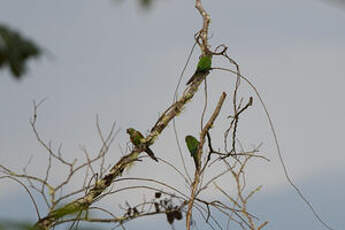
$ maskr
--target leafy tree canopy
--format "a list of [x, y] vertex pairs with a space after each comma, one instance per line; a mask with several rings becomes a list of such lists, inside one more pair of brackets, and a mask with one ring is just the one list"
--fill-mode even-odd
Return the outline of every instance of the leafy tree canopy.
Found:
[[26, 64], [28, 60], [35, 57], [39, 57], [41, 54], [41, 49], [32, 41], [24, 37], [19, 33], [10, 29], [7, 26], [0, 24], [0, 68], [9, 67], [11, 73], [15, 78], [20, 79], [26, 72], [27, 68]]

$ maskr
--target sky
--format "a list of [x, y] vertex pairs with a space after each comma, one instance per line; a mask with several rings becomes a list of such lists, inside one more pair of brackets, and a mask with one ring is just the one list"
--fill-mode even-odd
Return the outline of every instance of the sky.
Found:
[[[194, 41], [193, 35], [200, 29], [201, 19], [192, 2], [167, 0], [155, 1], [151, 9], [143, 9], [134, 1], [89, 0], [69, 1], [24, 1], [0, 1], [0, 22], [8, 25], [40, 44], [44, 51], [42, 58], [29, 62], [29, 70], [25, 78], [19, 81], [12, 78], [7, 70], [0, 70], [0, 163], [20, 172], [32, 155], [29, 171], [35, 175], [42, 175], [47, 161], [47, 154], [36, 141], [29, 122], [33, 109], [32, 102], [47, 98], [39, 109], [38, 128], [41, 136], [56, 149], [62, 142], [64, 155], [69, 159], [83, 156], [79, 146], [85, 146], [91, 153], [95, 153], [101, 144], [96, 130], [96, 114], [100, 117], [101, 125], [106, 132], [115, 120], [118, 132], [107, 162], [116, 162], [122, 155], [128, 141], [126, 128], [133, 127], [145, 133], [152, 128], [159, 116], [171, 104], [178, 79]], [[240, 65], [242, 73], [256, 86], [269, 110], [278, 136], [282, 154], [290, 175], [321, 216], [335, 229], [342, 229], [345, 224], [343, 213], [345, 186], [342, 178], [345, 173], [345, 159], [343, 147], [343, 131], [345, 127], [345, 109], [343, 105], [345, 78], [344, 62], [345, 58], [345, 8], [317, 0], [209, 1], [203, 0], [204, 6], [211, 16], [210, 33], [210, 43], [213, 48], [220, 44], [227, 44], [230, 54]], [[248, 169], [248, 188], [263, 184], [263, 189], [253, 197], [251, 208], [261, 219], [271, 222], [265, 229], [325, 229], [315, 220], [310, 211], [287, 182], [280, 164], [268, 122], [263, 109], [253, 91], [246, 83], [242, 81], [239, 93], [242, 98], [254, 97], [254, 105], [240, 121], [238, 137], [247, 148], [263, 143], [260, 150], [271, 162], [256, 161]], [[3, 180], [0, 184], [0, 208], [0, 218], [31, 220], [35, 218], [30, 201], [21, 187]], [[201, 89], [176, 120], [182, 144], [185, 134], [197, 136], [200, 130], [200, 113], [205, 99]], [[213, 71], [208, 78], [209, 109], [207, 115], [211, 113], [222, 91], [229, 93], [223, 112], [231, 112], [231, 95], [235, 78], [225, 72]], [[152, 147], [158, 156], [175, 163], [177, 167], [182, 167], [172, 129], [170, 124]], [[158, 178], [169, 181], [183, 187], [183, 183], [165, 168], [147, 160], [135, 166], [128, 176], [140, 176]], [[135, 222], [127, 229], [135, 229], [140, 225], [152, 229], [153, 220], [158, 226], [168, 227], [162, 219], [154, 218]], [[183, 84], [188, 80], [195, 68], [200, 52], [196, 50], [184, 75]], [[222, 129], [226, 122], [217, 122], [214, 129], [215, 141], [221, 143]], [[53, 180], [60, 180], [65, 171], [57, 166]], [[227, 66], [219, 58], [214, 60], [213, 66]], [[233, 185], [226, 180], [220, 180], [230, 192]], [[218, 193], [210, 191], [205, 197], [219, 197]], [[188, 169], [192, 172], [193, 164], [190, 158]], [[127, 199], [131, 196], [124, 194], [120, 201]], [[198, 229], [208, 229], [205, 225]]]

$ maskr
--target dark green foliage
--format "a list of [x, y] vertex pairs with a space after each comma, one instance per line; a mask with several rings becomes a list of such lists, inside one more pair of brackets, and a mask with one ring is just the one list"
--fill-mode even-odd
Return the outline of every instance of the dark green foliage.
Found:
[[158, 199], [161, 197], [162, 193], [160, 192], [156, 192], [155, 194], [155, 198]]
[[178, 220], [182, 220], [183, 216], [181, 209], [177, 208], [179, 207], [176, 207], [166, 210], [166, 214], [167, 220], [169, 224], [173, 224], [173, 223], [175, 219]]
[[140, 0], [140, 3], [142, 7], [147, 8], [151, 6], [152, 2], [152, 0]]
[[40, 48], [33, 42], [25, 38], [23, 38], [21, 34], [10, 29], [6, 26], [0, 24], [0, 68], [8, 66], [13, 76], [18, 79], [24, 75], [26, 71], [26, 62], [31, 58], [40, 56], [41, 52]]
[[174, 222], [174, 216], [172, 212], [167, 212], [166, 214], [168, 223], [171, 224]]

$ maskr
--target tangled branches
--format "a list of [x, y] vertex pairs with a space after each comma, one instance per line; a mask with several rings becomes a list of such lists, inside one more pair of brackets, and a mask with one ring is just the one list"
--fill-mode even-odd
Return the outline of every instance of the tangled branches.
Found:
[[[141, 153], [155, 143], [158, 137], [173, 119], [177, 117], [198, 91], [199, 87], [205, 80], [210, 73], [210, 69], [197, 70], [198, 76], [188, 84], [182, 95], [175, 100], [161, 115], [146, 137], [140, 135], [138, 140], [132, 140], [139, 146], [145, 146], [145, 148], [136, 147], [130, 150], [116, 162], [107, 166], [106, 157], [111, 145], [119, 131], [114, 122], [108, 134], [104, 135], [100, 127], [98, 116], [96, 124], [101, 145], [98, 152], [94, 157], [85, 147], [81, 148], [85, 158], [81, 163], [76, 159], [72, 161], [67, 160], [62, 152], [62, 145], [55, 150], [50, 142], [45, 142], [37, 129], [38, 110], [43, 101], [34, 104], [33, 116], [30, 122], [32, 129], [37, 141], [49, 155], [45, 173], [42, 178], [30, 175], [26, 167], [21, 175], [0, 164], [1, 173], [4, 174], [0, 179], [9, 178], [21, 184], [29, 194], [34, 204], [38, 219], [34, 226], [34, 230], [47, 230], [66, 223], [71, 223], [70, 228], [77, 227], [80, 222], [89, 222], [108, 223], [123, 227], [126, 222], [136, 219], [156, 215], [165, 215], [168, 223], [172, 225], [176, 222], [185, 218], [186, 229], [189, 230], [195, 221], [196, 212], [212, 228], [223, 228], [218, 220], [218, 214], [222, 214], [232, 223], [238, 224], [242, 229], [260, 230], [268, 223], [262, 222], [248, 210], [247, 201], [262, 187], [258, 187], [246, 193], [246, 168], [249, 161], [254, 158], [268, 160], [263, 156], [258, 154], [259, 147], [247, 151], [241, 146], [241, 151], [237, 151], [238, 146], [237, 133], [240, 116], [254, 104], [252, 96], [244, 106], [242, 98], [238, 104], [238, 93], [241, 77], [239, 65], [227, 53], [227, 45], [218, 45], [215, 50], [211, 50], [208, 41], [208, 33], [210, 17], [203, 7], [200, 0], [196, 0], [196, 7], [203, 19], [202, 29], [194, 36], [201, 51], [201, 56], [220, 56], [236, 67], [236, 80], [234, 89], [231, 95], [233, 111], [228, 127], [220, 130], [224, 133], [224, 153], [213, 145], [212, 136], [210, 130], [215, 127], [215, 122], [222, 110], [228, 93], [222, 92], [212, 114], [205, 125], [203, 123], [206, 107], [201, 115], [201, 129], [197, 147], [192, 154], [195, 163], [194, 178], [189, 177], [187, 170], [183, 172], [172, 163], [160, 158], [159, 163], [165, 165], [178, 175], [186, 185], [185, 190], [169, 183], [151, 178], [131, 177], [123, 177], [123, 171], [142, 159]], [[145, 190], [151, 191], [154, 197], [148, 200], [144, 199], [135, 205], [130, 205], [131, 201], [124, 201], [125, 207], [119, 205], [120, 213], [115, 214], [115, 210], [111, 210], [107, 207], [99, 206], [99, 201], [111, 196], [116, 196], [122, 192], [127, 192], [132, 190], [139, 192]], [[230, 175], [232, 179], [237, 192], [231, 195], [215, 182], [226, 175]], [[52, 184], [51, 179], [53, 175], [52, 165], [58, 163], [68, 172], [65, 178], [57, 184]], [[206, 199], [201, 196], [202, 192], [211, 190], [211, 185], [223, 195], [223, 199]], [[31, 191], [37, 191], [49, 211], [43, 216]], [[72, 183], [72, 179], [83, 175], [82, 183], [78, 189], [71, 191], [65, 192], [67, 185]], [[220, 173], [212, 174], [213, 168], [224, 169]], [[89, 214], [91, 210], [103, 216], [95, 217]], [[231, 150], [228, 150], [228, 143], [231, 143]], [[207, 177], [211, 178], [205, 181]]]

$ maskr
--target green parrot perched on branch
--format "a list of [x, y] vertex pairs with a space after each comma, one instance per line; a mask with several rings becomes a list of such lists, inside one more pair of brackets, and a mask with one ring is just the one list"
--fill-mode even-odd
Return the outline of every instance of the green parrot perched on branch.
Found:
[[134, 146], [142, 149], [154, 160], [158, 162], [158, 160], [155, 156], [153, 152], [148, 146], [145, 142], [145, 139], [143, 135], [138, 131], [132, 128], [128, 128], [127, 131], [127, 132], [130, 136], [130, 139], [132, 143]]
[[191, 78], [190, 78], [186, 84], [187, 85], [188, 85], [193, 82], [193, 81], [199, 77], [200, 77], [211, 69], [212, 59], [212, 55], [205, 55], [201, 57], [198, 63], [197, 68], [195, 72]]
[[200, 164], [197, 153], [198, 149], [198, 147], [200, 143], [196, 138], [190, 135], [189, 135], [185, 137], [185, 141], [189, 151], [190, 151], [191, 155], [193, 158], [196, 168], [199, 169], [199, 164]]

